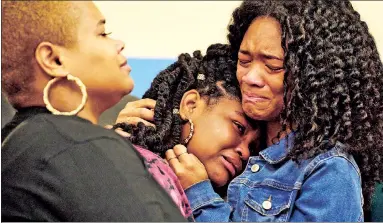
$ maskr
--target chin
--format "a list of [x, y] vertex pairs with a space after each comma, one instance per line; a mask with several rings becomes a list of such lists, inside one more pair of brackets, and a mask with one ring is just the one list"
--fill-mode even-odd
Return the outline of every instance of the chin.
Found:
[[278, 118], [280, 116], [274, 114], [278, 114], [281, 112], [270, 111], [270, 109], [257, 109], [253, 106], [248, 104], [243, 104], [243, 109], [245, 114], [249, 117], [254, 120], [267, 121], [272, 121]]
[[126, 95], [130, 94], [134, 88], [134, 83], [131, 79], [130, 81], [124, 81], [126, 82], [122, 85], [120, 87], [121, 90], [119, 91], [122, 93], [122, 97], [124, 97]]
[[243, 110], [245, 114], [249, 117], [254, 120], [267, 120], [267, 118], [264, 113], [264, 111], [260, 111], [256, 109], [252, 108], [254, 107], [250, 105], [245, 105], [247, 104], [243, 105]]
[[209, 178], [211, 181], [215, 189], [216, 188], [220, 188], [228, 184], [229, 183], [229, 179], [222, 176], [223, 174], [217, 177], [212, 176], [210, 177], [209, 175]]
[[228, 181], [219, 181], [221, 182], [214, 181], [212, 180], [213, 187], [216, 188], [221, 188], [228, 184]]

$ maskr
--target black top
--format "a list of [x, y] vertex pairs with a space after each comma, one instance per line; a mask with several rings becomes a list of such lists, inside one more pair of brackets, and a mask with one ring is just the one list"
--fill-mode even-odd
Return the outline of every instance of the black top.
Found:
[[131, 144], [112, 130], [104, 129], [76, 116], [58, 116], [50, 114], [44, 108], [30, 108], [17, 113], [11, 123], [4, 127], [2, 134], [1, 185], [2, 221], [185, 221], [180, 212], [166, 192], [158, 185], [144, 167], [143, 161]]

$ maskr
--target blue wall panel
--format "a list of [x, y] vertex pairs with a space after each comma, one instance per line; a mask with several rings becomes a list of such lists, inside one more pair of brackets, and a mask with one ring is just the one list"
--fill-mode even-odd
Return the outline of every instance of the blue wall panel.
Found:
[[144, 58], [128, 58], [128, 64], [132, 67], [131, 75], [134, 81], [135, 85], [131, 95], [141, 98], [145, 91], [150, 87], [151, 83], [154, 78], [159, 72], [163, 70], [171, 64], [175, 62], [175, 59], [163, 59], [159, 58], [151, 59], [153, 58], [148, 59]]

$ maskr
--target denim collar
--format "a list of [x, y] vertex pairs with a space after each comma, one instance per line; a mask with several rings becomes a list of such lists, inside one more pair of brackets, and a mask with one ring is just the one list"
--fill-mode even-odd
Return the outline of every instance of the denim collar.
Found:
[[[272, 145], [261, 151], [260, 154], [268, 163], [272, 164], [276, 164], [284, 160], [287, 156], [291, 149], [293, 145], [294, 137], [295, 134], [296, 133], [292, 132], [275, 144]], [[286, 144], [288, 141], [288, 146], [286, 149]]]

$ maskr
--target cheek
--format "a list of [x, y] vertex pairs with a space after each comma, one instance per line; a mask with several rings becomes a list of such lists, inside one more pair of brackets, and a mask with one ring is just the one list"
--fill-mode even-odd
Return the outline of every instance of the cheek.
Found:
[[111, 70], [110, 69], [114, 70], [118, 68], [117, 63], [117, 53], [111, 49], [112, 48], [105, 44], [102, 46], [98, 46], [100, 47], [91, 50], [89, 56], [89, 60], [91, 64], [88, 65], [94, 67], [92, 68], [94, 72], [97, 72], [97, 70], [102, 71], [100, 70], [104, 71], [107, 69]]
[[282, 73], [278, 75], [277, 75], [272, 78], [269, 79], [268, 83], [272, 92], [273, 93], [276, 104], [283, 104], [284, 88], [283, 84], [284, 74]]
[[231, 148], [236, 140], [232, 130], [230, 128], [229, 124], [223, 123], [219, 121], [214, 121], [214, 119], [205, 119], [195, 123], [195, 132], [191, 141], [188, 146], [188, 150], [195, 155], [202, 161], [214, 158], [218, 156], [220, 151], [224, 149]]
[[284, 102], [283, 100], [284, 96], [284, 95], [283, 76], [284, 75], [280, 75], [279, 77], [274, 80], [270, 86], [274, 96], [273, 105], [273, 110], [271, 117], [278, 117], [281, 112], [283, 108]]
[[[103, 86], [110, 84], [116, 84], [118, 85], [116, 76], [120, 74], [120, 69], [118, 65], [117, 58], [117, 53], [112, 51], [114, 50], [111, 47], [104, 43], [93, 47], [84, 47], [82, 52], [77, 56], [77, 67], [75, 68], [86, 84], [86, 86], [90, 89], [107, 88]], [[111, 90], [117, 86], [108, 86]]]
[[81, 62], [82, 61], [91, 69], [96, 70], [104, 67], [105, 68], [109, 67], [113, 65], [115, 66], [117, 62], [116, 60], [117, 58], [117, 51], [115, 46], [111, 41], [104, 39], [95, 37], [90, 40], [86, 43], [84, 43], [82, 47], [81, 52], [84, 56], [83, 59], [79, 58]]
[[245, 74], [245, 70], [241, 67], [239, 66], [241, 65], [237, 65], [237, 69], [236, 76], [239, 83], [240, 84], [242, 83], [242, 79]]

